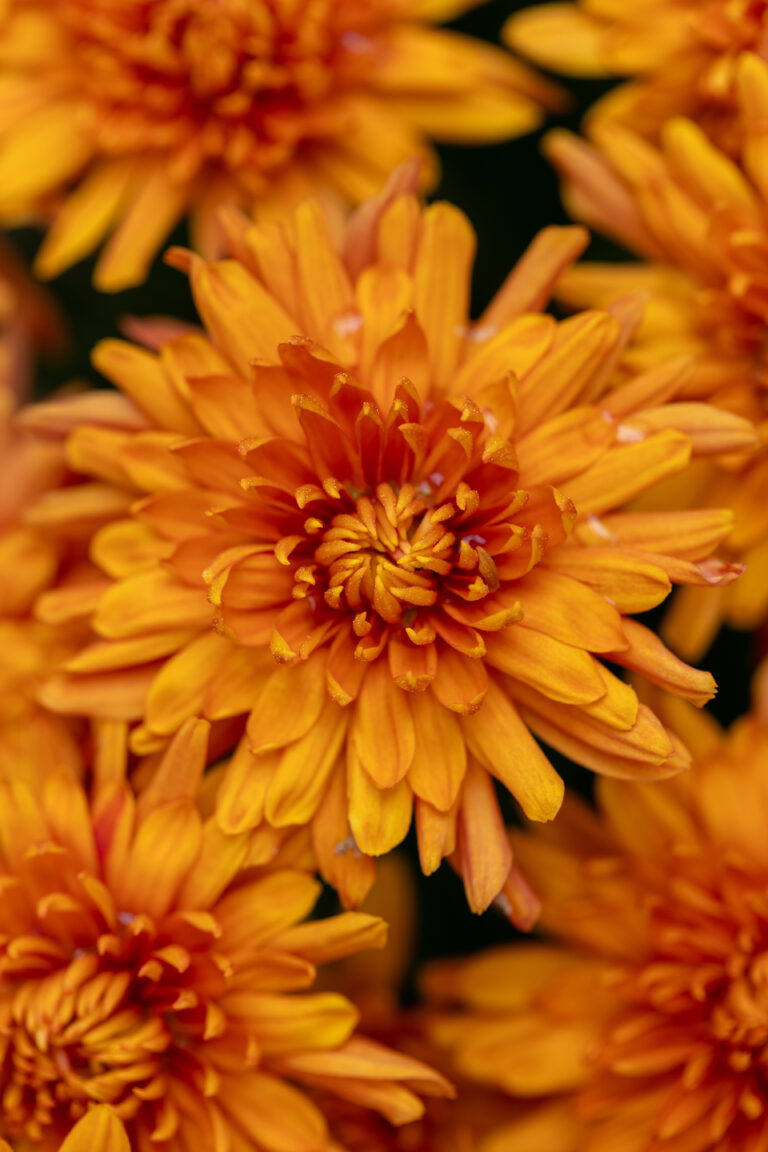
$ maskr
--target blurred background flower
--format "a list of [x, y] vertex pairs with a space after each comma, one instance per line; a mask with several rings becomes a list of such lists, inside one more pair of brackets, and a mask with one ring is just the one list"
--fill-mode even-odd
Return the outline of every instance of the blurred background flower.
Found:
[[[317, 1152], [332, 1147], [318, 1092], [337, 1094], [363, 1109], [372, 1108], [396, 1125], [412, 1121], [424, 1112], [419, 1094], [451, 1095], [450, 1084], [422, 1063], [357, 1034], [358, 1011], [337, 992], [311, 992], [317, 965], [384, 942], [387, 926], [377, 917], [355, 912], [301, 923], [312, 911], [321, 887], [308, 872], [277, 866], [273, 871], [249, 867], [247, 834], [229, 838], [197, 804], [206, 757], [207, 723], [194, 721], [184, 726], [137, 795], [126, 785], [125, 725], [97, 724], [90, 787], [86, 792], [72, 768], [54, 762], [38, 773], [39, 782], [0, 777], [0, 882], [2, 889], [0, 968], [1, 1074], [0, 1128], [20, 1148], [55, 1149], [91, 1104], [108, 1104], [125, 1127], [132, 1148], [190, 1152], [200, 1146]], [[97, 1123], [92, 1119], [67, 1148], [79, 1147]], [[102, 1114], [107, 1130], [116, 1125]]]
[[574, 797], [567, 798], [561, 818], [549, 829], [514, 835], [516, 850], [543, 895], [542, 925], [547, 942], [502, 947], [467, 960], [434, 964], [425, 974], [425, 989], [437, 1004], [464, 1006], [439, 1012], [431, 1034], [450, 1049], [458, 1072], [528, 1101], [528, 1116], [499, 1130], [490, 1148], [565, 1152], [748, 1152], [768, 1148], [766, 1042], [768, 1035], [768, 918], [765, 813], [768, 808], [768, 732], [758, 717], [748, 715], [722, 736], [703, 717], [686, 715], [683, 735], [699, 752], [692, 772], [650, 787], [600, 779], [597, 814]]
[[52, 277], [111, 236], [95, 267], [95, 284], [110, 292], [142, 281], [164, 239], [179, 219], [190, 212], [193, 243], [208, 256], [216, 255], [220, 234], [217, 213], [226, 204], [278, 215], [310, 194], [322, 197], [329, 213], [374, 193], [393, 167], [419, 153], [425, 158], [425, 183], [434, 184], [437, 172], [428, 137], [473, 143], [505, 139], [529, 131], [541, 120], [541, 104], [556, 101], [556, 90], [497, 48], [430, 26], [479, 0], [221, 0], [213, 6], [203, 0], [12, 0], [0, 12], [0, 216], [7, 225], [34, 218], [52, 222], [35, 264], [39, 274]]

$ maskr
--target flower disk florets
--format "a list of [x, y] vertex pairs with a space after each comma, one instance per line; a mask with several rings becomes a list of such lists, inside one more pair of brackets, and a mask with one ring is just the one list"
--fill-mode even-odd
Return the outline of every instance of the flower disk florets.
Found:
[[306, 872], [284, 868], [267, 872], [245, 867], [248, 837], [226, 837], [194, 804], [205, 760], [207, 724], [194, 721], [185, 725], [137, 799], [121, 778], [125, 752], [116, 729], [97, 735], [97, 794], [92, 804], [72, 772], [51, 772], [36, 793], [24, 782], [0, 781], [0, 1075], [0, 1136], [26, 1148], [55, 1148], [93, 1105], [106, 1105], [125, 1127], [132, 1148], [157, 1146], [167, 1152], [188, 1152], [198, 1146], [293, 1147], [299, 1152], [327, 1149], [330, 1139], [323, 1111], [296, 1084], [343, 1094], [352, 1073], [360, 1105], [376, 1107], [398, 1124], [420, 1115], [424, 1108], [406, 1084], [423, 1080], [420, 1091], [447, 1093], [447, 1083], [423, 1065], [354, 1035], [358, 1012], [342, 995], [309, 991], [317, 972], [313, 960], [327, 960], [384, 944], [385, 925], [377, 918], [353, 913], [301, 926], [317, 899], [319, 884]]
[[[280, 662], [308, 657], [313, 647], [345, 634], [356, 659], [367, 664], [388, 650], [396, 684], [412, 690], [425, 689], [436, 673], [438, 640], [475, 659], [486, 653], [481, 634], [470, 629], [480, 620], [495, 631], [521, 618], [519, 602], [485, 609], [482, 602], [531, 570], [541, 558], [551, 537], [561, 541], [576, 519], [574, 505], [553, 488], [517, 489], [517, 459], [512, 441], [490, 433], [498, 418], [466, 397], [423, 403], [407, 378], [397, 383], [388, 412], [346, 372], [332, 377], [324, 406], [314, 395], [294, 394], [293, 401], [305, 443], [272, 441], [239, 447], [257, 476], [244, 477], [243, 484], [262, 513], [262, 525], [288, 529], [274, 544], [274, 558], [291, 572], [294, 603], [277, 614], [270, 647]], [[259, 567], [263, 557], [236, 553], [221, 557], [210, 571], [213, 602], [222, 609], [221, 626], [236, 631], [239, 613], [247, 611], [246, 569]], [[277, 495], [291, 465], [295, 470], [296, 490]], [[307, 633], [296, 647], [292, 641], [300, 620]], [[299, 348], [309, 361], [320, 352], [303, 343]], [[298, 350], [296, 345], [284, 347], [288, 363]], [[417, 667], [407, 668], [408, 654]]]

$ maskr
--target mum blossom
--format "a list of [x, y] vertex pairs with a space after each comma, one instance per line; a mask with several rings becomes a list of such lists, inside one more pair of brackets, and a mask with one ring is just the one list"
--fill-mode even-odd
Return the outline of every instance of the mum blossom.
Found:
[[454, 17], [480, 0], [217, 0], [8, 0], [0, 15], [0, 218], [6, 226], [36, 218], [53, 221], [35, 265], [41, 276], [52, 277], [95, 249], [112, 232], [94, 271], [97, 286], [110, 292], [142, 281], [159, 246], [180, 218], [190, 213], [194, 245], [210, 256], [218, 245], [217, 212], [231, 204], [273, 215], [313, 193], [336, 207], [356, 203], [376, 191], [391, 169], [416, 154], [425, 157], [433, 180], [437, 166], [428, 138], [473, 144], [501, 140], [532, 130], [540, 120], [542, 102], [551, 104], [556, 91], [500, 50], [457, 33], [434, 29], [432, 23]]
[[768, 6], [764, 0], [579, 0], [567, 3], [547, 3], [515, 13], [506, 23], [502, 36], [508, 45], [545, 68], [568, 75], [591, 77], [632, 77], [598, 100], [589, 113], [589, 123], [619, 123], [645, 137], [655, 139], [668, 119], [684, 114], [703, 126], [727, 151], [737, 147], [741, 132], [735, 98], [738, 55], [748, 50], [768, 59]]
[[[753, 55], [744, 55], [738, 65], [739, 110], [744, 138], [738, 161], [730, 160], [693, 122], [677, 118], [666, 125], [658, 149], [617, 126], [604, 126], [594, 133], [595, 147], [563, 132], [553, 133], [547, 142], [547, 153], [563, 177], [565, 199], [573, 213], [645, 259], [642, 265], [585, 264], [567, 273], [558, 291], [573, 307], [603, 306], [633, 290], [651, 293], [645, 316], [627, 361], [634, 371], [682, 354], [692, 358], [692, 375], [685, 394], [750, 418], [759, 432], [758, 450], [730, 457], [700, 471], [689, 497], [695, 506], [722, 504], [735, 510], [735, 529], [726, 542], [724, 556], [748, 562], [746, 578], [729, 590], [719, 589], [710, 600], [687, 589], [673, 607], [667, 634], [687, 659], [699, 659], [723, 619], [738, 627], [755, 628], [768, 616], [768, 513], [764, 504], [768, 477], [768, 407], [765, 366], [768, 305], [764, 288], [768, 271], [768, 184], [764, 161], [768, 107], [768, 65]], [[679, 490], [671, 496], [675, 506], [681, 498]]]
[[401, 1124], [419, 1116], [424, 1108], [417, 1094], [451, 1094], [447, 1081], [421, 1063], [357, 1035], [357, 1009], [341, 994], [310, 991], [319, 964], [383, 943], [387, 927], [377, 918], [355, 912], [300, 924], [313, 909], [321, 886], [304, 871], [279, 867], [269, 872], [249, 867], [249, 835], [228, 837], [197, 802], [206, 756], [207, 722], [193, 720], [184, 725], [137, 797], [125, 781], [125, 728], [112, 721], [98, 727], [91, 797], [70, 770], [50, 771], [41, 789], [20, 780], [0, 780], [0, 883], [3, 891], [0, 957], [0, 1018], [2, 1022], [0, 1132], [18, 1149], [92, 1149], [75, 1125], [92, 1105], [109, 1105], [113, 1112], [99, 1120], [116, 1131], [104, 1148], [188, 1152], [204, 1148], [266, 1152], [322, 1152], [334, 1148], [319, 1096], [330, 1091]]
[[436, 1001], [462, 1003], [463, 1012], [446, 1011], [435, 1031], [451, 1048], [456, 1066], [465, 1074], [529, 1101], [529, 1116], [506, 1129], [489, 1148], [577, 1152], [763, 1152], [768, 1147], [767, 992], [768, 872], [764, 816], [768, 799], [768, 729], [754, 716], [747, 716], [725, 736], [703, 727], [696, 737], [697, 760], [689, 775], [634, 789], [614, 780], [599, 780], [597, 814], [575, 799], [552, 832], [521, 835], [515, 844], [545, 898], [542, 922], [551, 942], [503, 947], [470, 959], [436, 966], [425, 978]]
[[[608, 392], [608, 380], [640, 313], [632, 301], [609, 313], [588, 312], [560, 323], [537, 311], [557, 275], [586, 242], [580, 228], [542, 232], [476, 326], [466, 312], [475, 239], [466, 217], [447, 203], [422, 210], [414, 196], [396, 191], [408, 173], [398, 173], [386, 194], [365, 206], [349, 226], [344, 253], [336, 252], [318, 206], [302, 205], [289, 228], [231, 222], [235, 259], [211, 264], [182, 252], [206, 332], [172, 338], [158, 354], [112, 340], [97, 346], [94, 363], [123, 391], [126, 420], [145, 420], [138, 430], [87, 424], [87, 399], [76, 401], [68, 455], [74, 468], [127, 497], [131, 513], [95, 535], [90, 553], [110, 582], [82, 601], [98, 640], [71, 659], [41, 697], [54, 710], [140, 720], [131, 737], [135, 752], [154, 752], [191, 714], [222, 722], [247, 717], [246, 741], [228, 770], [219, 795], [219, 825], [232, 834], [265, 821], [278, 828], [310, 824], [322, 871], [339, 885], [355, 854], [380, 856], [402, 841], [415, 814], [422, 866], [429, 873], [455, 848], [473, 908], [484, 908], [510, 876], [511, 856], [491, 780], [495, 776], [533, 820], [549, 820], [561, 805], [563, 784], [530, 732], [595, 770], [642, 778], [672, 774], [687, 763], [684, 752], [603, 659], [631, 668], [701, 704], [715, 691], [711, 676], [681, 664], [631, 615], [662, 602], [674, 581], [714, 587], [733, 579], [740, 569], [706, 558], [731, 527], [730, 512], [715, 510], [643, 516], [617, 510], [660, 479], [683, 472], [693, 450], [734, 449], [754, 439], [749, 422], [709, 407], [669, 402], [680, 382], [679, 365], [661, 368]], [[42, 616], [62, 610], [55, 591], [39, 603]], [[66, 499], [55, 505], [66, 524]]]

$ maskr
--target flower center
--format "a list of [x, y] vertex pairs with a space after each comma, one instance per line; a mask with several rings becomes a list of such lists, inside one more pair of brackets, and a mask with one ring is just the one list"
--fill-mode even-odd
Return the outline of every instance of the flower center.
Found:
[[117, 3], [113, 0], [56, 0], [61, 21], [71, 31], [72, 84], [78, 93], [85, 91], [98, 115], [94, 129], [104, 149], [124, 153], [138, 146], [176, 150], [175, 162], [189, 175], [207, 158], [222, 161], [230, 168], [267, 171], [283, 163], [301, 139], [313, 134], [307, 112], [334, 87], [338, 73], [359, 68], [378, 19], [368, 3], [339, 0], [302, 0], [288, 5], [270, 0], [150, 0], [144, 3]]
[[[48, 1145], [52, 1131], [61, 1137], [93, 1102], [110, 1104], [125, 1122], [137, 1118], [152, 1131], [159, 1125], [169, 1077], [200, 1073], [195, 1053], [205, 1029], [210, 1026], [206, 1002], [194, 988], [194, 975], [204, 973], [205, 987], [224, 991], [223, 958], [214, 964], [206, 947], [210, 934], [187, 931], [186, 947], [179, 944], [163, 925], [143, 914], [115, 913], [96, 879], [85, 875], [81, 890], [74, 881], [70, 892], [52, 890], [37, 900], [37, 920], [49, 931], [15, 931], [0, 951], [0, 1137]], [[65, 867], [45, 849], [31, 860], [29, 869], [39, 882], [43, 865]]]
[[369, 606], [387, 623], [399, 623], [409, 607], [429, 607], [437, 602], [439, 594], [439, 577], [447, 577], [455, 567], [468, 571], [479, 568], [482, 553], [487, 581], [477, 574], [468, 593], [471, 598], [480, 598], [499, 583], [493, 562], [481, 548], [475, 548], [465, 539], [459, 540], [449, 524], [458, 511], [454, 503], [445, 503], [431, 510], [410, 483], [397, 490], [389, 484], [377, 484], [374, 497], [362, 496], [355, 501], [354, 512], [334, 515], [313, 558], [327, 570], [326, 604], [335, 609], [346, 607], [356, 613], [365, 612]]

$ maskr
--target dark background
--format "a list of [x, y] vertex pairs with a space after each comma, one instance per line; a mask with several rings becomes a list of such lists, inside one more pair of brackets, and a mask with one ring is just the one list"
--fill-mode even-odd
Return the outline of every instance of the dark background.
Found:
[[[557, 180], [540, 153], [542, 132], [558, 124], [576, 130], [585, 109], [609, 86], [606, 82], [565, 80], [573, 99], [566, 112], [550, 116], [542, 131], [498, 145], [469, 148], [438, 146], [443, 175], [434, 197], [453, 201], [471, 218], [479, 239], [473, 286], [473, 312], [478, 315], [537, 231], [548, 224], [568, 222], [558, 197]], [[64, 360], [40, 365], [39, 386], [42, 395], [73, 377], [98, 382], [89, 364], [89, 351], [99, 338], [118, 334], [121, 316], [163, 314], [193, 320], [195, 315], [185, 276], [165, 266], [159, 257], [146, 285], [110, 296], [91, 289], [92, 259], [75, 266], [53, 283], [52, 289], [63, 310], [72, 334], [71, 352]], [[420, 896], [418, 959], [468, 951], [515, 936], [514, 930], [493, 910], [479, 918], [468, 911], [458, 880], [447, 865], [428, 880], [420, 876], [413, 836], [405, 846], [418, 881]], [[722, 723], [728, 723], [748, 707], [748, 682], [756, 661], [756, 638], [725, 629], [703, 663], [714, 673], [721, 689], [711, 709]], [[497, 44], [504, 19], [512, 12], [531, 5], [531, 0], [492, 0], [454, 22], [457, 29]], [[591, 775], [558, 756], [552, 757], [568, 785], [586, 796], [591, 795]], [[16, 233], [13, 240], [26, 259], [32, 260], [41, 236], [33, 228]], [[602, 259], [626, 259], [625, 255], [602, 239], [595, 239], [589, 255]], [[186, 230], [179, 227], [170, 242], [186, 244]], [[322, 903], [330, 910], [331, 893]]]

